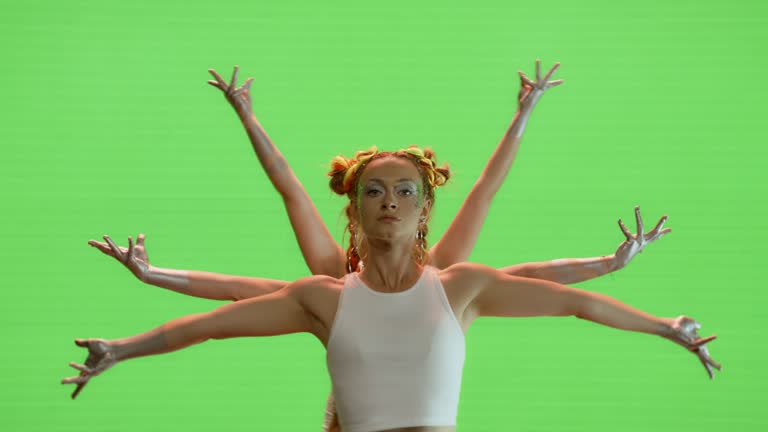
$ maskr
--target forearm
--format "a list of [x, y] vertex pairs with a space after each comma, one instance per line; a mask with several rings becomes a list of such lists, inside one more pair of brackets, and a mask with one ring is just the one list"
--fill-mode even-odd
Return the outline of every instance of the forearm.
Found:
[[596, 322], [604, 325], [626, 330], [657, 334], [661, 334], [665, 321], [633, 308], [605, 295], [582, 290], [555, 282], [509, 275], [489, 267], [470, 263], [454, 266], [458, 282], [462, 276], [467, 278], [464, 283], [468, 285], [475, 279], [475, 294], [472, 310], [479, 316], [497, 316], [514, 317], [537, 316], [574, 316]]
[[605, 256], [590, 258], [576, 258], [560, 259], [543, 262], [527, 263], [506, 267], [499, 270], [509, 275], [553, 281], [562, 284], [571, 284], [580, 282], [598, 277], [614, 271], [618, 269], [614, 255]]
[[260, 296], [277, 291], [288, 283], [278, 280], [226, 275], [200, 271], [167, 269], [149, 266], [147, 273], [143, 278], [143, 282], [187, 295], [197, 297], [215, 300], [226, 300], [235, 301]]
[[615, 328], [630, 331], [640, 332], [667, 337], [671, 334], [670, 320], [663, 318], [659, 318], [634, 308], [611, 297], [598, 293], [574, 290], [578, 297], [574, 302], [576, 309], [574, 315], [578, 318], [587, 320]]
[[470, 191], [454, 219], [440, 240], [435, 245], [431, 251], [434, 263], [440, 268], [445, 268], [458, 262], [466, 261], [476, 242], [494, 196], [500, 188], [511, 167], [517, 152], [524, 129], [533, 107], [533, 103], [517, 111], [511, 124], [480, 175]]
[[285, 198], [291, 198], [297, 190], [303, 189], [299, 181], [296, 177], [282, 154], [272, 142], [252, 112], [246, 112], [242, 109], [237, 109], [238, 115], [247, 133], [253, 148], [259, 160], [269, 179], [277, 191]]
[[474, 186], [471, 193], [483, 198], [490, 202], [495, 194], [500, 188], [514, 161], [528, 121], [534, 107], [534, 103], [518, 109], [511, 123]]
[[187, 346], [203, 342], [211, 338], [207, 333], [205, 326], [205, 318], [208, 313], [202, 313], [179, 318], [164, 324], [154, 329], [136, 336], [109, 341], [109, 345], [113, 347], [117, 361], [127, 360], [132, 358], [165, 353], [178, 350]]
[[254, 115], [243, 108], [238, 108], [237, 111], [246, 130], [258, 158], [271, 182], [282, 198], [292, 227], [300, 247], [303, 256], [313, 274], [324, 274], [340, 277], [344, 274], [344, 253], [334, 240], [309, 196], [303, 186], [293, 172], [283, 156], [270, 140]]
[[110, 345], [115, 348], [116, 357], [118, 361], [126, 359], [175, 351], [191, 345], [203, 342], [209, 339], [221, 339], [241, 337], [271, 336], [309, 331], [311, 327], [307, 312], [300, 303], [291, 294], [297, 285], [293, 284], [273, 294], [224, 305], [210, 312], [190, 315], [170, 321], [150, 331], [131, 337], [110, 341]]

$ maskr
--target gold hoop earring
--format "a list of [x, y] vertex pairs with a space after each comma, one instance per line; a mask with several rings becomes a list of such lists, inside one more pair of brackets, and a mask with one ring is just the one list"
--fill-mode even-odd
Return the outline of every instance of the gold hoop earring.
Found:
[[364, 263], [363, 258], [360, 253], [361, 247], [360, 249], [359, 241], [357, 233], [357, 226], [351, 223], [348, 226], [351, 236], [350, 243], [351, 241], [351, 246], [347, 252], [347, 259], [346, 268], [348, 273], [353, 273], [352, 263], [353, 257], [356, 256], [357, 258], [357, 264], [354, 270], [359, 272], [364, 269]]
[[348, 273], [352, 273], [352, 259], [356, 254], [358, 258], [358, 267], [360, 262], [359, 255], [357, 248], [356, 227], [351, 222], [348, 227], [351, 236], [350, 240], [351, 246], [347, 251], [347, 260], [346, 267]]
[[425, 262], [426, 250], [425, 246], [426, 242], [425, 238], [426, 236], [423, 224], [422, 224], [417, 231], [417, 240], [419, 251], [418, 260], [421, 265]]

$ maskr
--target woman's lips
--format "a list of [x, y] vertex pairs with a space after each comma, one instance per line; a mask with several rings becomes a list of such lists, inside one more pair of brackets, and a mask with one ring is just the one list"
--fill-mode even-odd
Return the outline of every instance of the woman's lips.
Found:
[[387, 222], [393, 222], [402, 220], [398, 217], [394, 216], [383, 216], [377, 219], [380, 221]]

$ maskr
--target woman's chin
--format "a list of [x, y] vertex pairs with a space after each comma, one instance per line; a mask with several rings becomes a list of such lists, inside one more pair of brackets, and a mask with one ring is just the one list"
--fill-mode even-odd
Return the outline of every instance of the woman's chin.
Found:
[[369, 241], [377, 241], [390, 243], [400, 241], [404, 242], [408, 240], [410, 236], [406, 233], [402, 232], [395, 227], [386, 226], [382, 227], [377, 227], [373, 232], [365, 234]]

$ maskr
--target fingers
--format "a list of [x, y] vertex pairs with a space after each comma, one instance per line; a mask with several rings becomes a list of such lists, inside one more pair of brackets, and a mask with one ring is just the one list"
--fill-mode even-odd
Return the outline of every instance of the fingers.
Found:
[[118, 246], [113, 242], [109, 236], [105, 235], [104, 237], [103, 235], [104, 240], [108, 243], [115, 257], [117, 258], [122, 262], [126, 261], [125, 260], [124, 255]]
[[722, 365], [718, 362], [714, 361], [712, 358], [707, 355], [705, 358], [705, 362], [719, 371], [723, 370], [722, 369]]
[[693, 344], [696, 349], [707, 348], [701, 346], [717, 338], [716, 334], [705, 338], [700, 338], [694, 341]]
[[707, 349], [705, 346], [701, 346], [698, 350], [697, 354], [700, 361], [707, 371], [711, 379], [715, 378], [714, 377], [713, 368], [719, 371], [722, 369], [722, 365], [711, 358]]
[[642, 218], [640, 212], [640, 208], [641, 207], [637, 206], [635, 207], [635, 211], [637, 226], [637, 238], [642, 239], [644, 239], [644, 228]]
[[560, 64], [559, 62], [558, 62], [553, 65], [553, 66], [548, 72], [545, 76], [543, 80], [545, 85], [547, 82], [554, 72], [559, 68]]
[[713, 379], [714, 377], [714, 373], [711, 366], [700, 356], [699, 355], [699, 359], [702, 364], [706, 370], [710, 379]]
[[646, 240], [650, 242], [650, 241], [654, 241], [658, 239], [671, 232], [673, 230], [670, 228], [662, 229], [664, 225], [668, 219], [668, 215], [664, 215], [657, 224], [651, 231], [646, 234]]
[[85, 365], [79, 364], [74, 362], [70, 362], [69, 365], [74, 368], [85, 374], [93, 374], [94, 370]]
[[248, 92], [253, 81], [253, 78], [247, 78], [244, 84], [233, 92], [233, 96], [238, 95], [242, 94], [240, 93]]
[[[93, 369], [86, 365], [79, 364], [74, 362], [70, 362], [69, 365], [74, 368], [80, 371], [79, 375], [62, 379], [61, 384], [77, 384], [77, 386], [71, 395], [71, 399], [75, 399], [85, 386], [91, 377], [94, 371]], [[75, 339], [75, 344], [80, 347], [90, 348], [90, 341], [86, 339]], [[92, 358], [90, 352], [88, 358]]]
[[62, 379], [61, 383], [64, 384], [85, 384], [90, 378], [90, 376], [86, 375], [77, 375], [79, 376], [70, 377]]
[[220, 75], [213, 69], [209, 69], [208, 71], [213, 75], [216, 80], [216, 84], [215, 84], [211, 81], [208, 82], [224, 90], [226, 89], [227, 85], [226, 83]]
[[77, 396], [82, 390], [84, 388], [88, 381], [82, 383], [78, 383], [77, 387], [76, 388], [73, 392], [71, 396], [72, 399], [74, 400]]
[[720, 371], [721, 369], [722, 371], [722, 365], [718, 362], [715, 361], [710, 357], [706, 347], [701, 347], [699, 351], [699, 358], [706, 362], [709, 365]]
[[525, 75], [523, 71], [519, 70], [518, 72], [524, 84], [531, 87], [535, 87], [535, 83], [529, 78]]
[[114, 255], [112, 250], [107, 243], [98, 242], [94, 240], [89, 240], [88, 243], [89, 245], [98, 249], [103, 253], [114, 257]]
[[628, 229], [623, 223], [621, 219], [618, 221], [620, 228], [625, 236], [627, 241], [629, 242], [633, 242], [634, 238], [630, 231]]
[[129, 235], [128, 240], [129, 245], [127, 254], [126, 256], [128, 260], [129, 259], [133, 256], [134, 247], [131, 236], [130, 237]]
[[535, 73], [536, 78], [536, 82], [539, 83], [541, 82], [541, 74], [540, 67], [541, 63], [540, 59], [537, 59], [536, 62], [536, 69]]
[[144, 246], [145, 236], [145, 234], [141, 233], [140, 233], [137, 238], [136, 246]]
[[239, 70], [239, 66], [235, 65], [234, 70], [229, 86], [229, 90], [231, 91], [235, 89], [236, 87], [237, 78]]
[[549, 88], [557, 86], [563, 83], [564, 81], [563, 79], [559, 79], [557, 80], [548, 82], [546, 86]]

